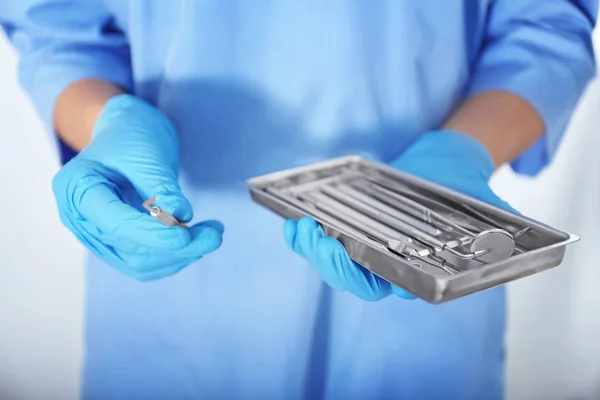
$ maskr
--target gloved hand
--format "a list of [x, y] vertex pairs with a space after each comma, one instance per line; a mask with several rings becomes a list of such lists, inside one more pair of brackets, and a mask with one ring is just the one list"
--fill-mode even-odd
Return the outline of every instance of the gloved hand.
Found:
[[91, 142], [83, 151], [64, 166], [53, 180], [53, 189], [62, 222], [76, 235], [78, 239], [104, 261], [121, 272], [136, 279], [145, 281], [172, 275], [204, 255], [217, 249], [222, 242], [223, 225], [216, 221], [208, 221], [197, 224], [187, 229], [180, 227], [168, 227], [157, 221], [142, 208], [142, 201], [154, 196], [158, 197], [155, 204], [184, 222], [188, 222], [193, 218], [192, 207], [182, 193], [178, 183], [179, 151], [179, 141], [176, 130], [166, 116], [145, 101], [127, 94], [112, 97], [106, 104], [95, 125]]
[[[451, 131], [433, 131], [423, 135], [398, 158], [391, 165], [400, 170], [447, 187], [517, 213], [509, 205], [494, 194], [488, 185], [488, 181], [494, 170], [493, 162], [486, 148], [476, 140], [466, 135]], [[393, 293], [405, 299], [415, 299], [412, 294], [378, 277], [350, 259], [343, 245], [336, 239], [326, 236], [318, 223], [311, 218], [305, 217], [299, 221], [287, 220], [284, 226], [284, 234], [287, 244], [298, 254], [307, 259], [312, 266], [333, 289], [346, 290], [366, 301], [377, 301]]]

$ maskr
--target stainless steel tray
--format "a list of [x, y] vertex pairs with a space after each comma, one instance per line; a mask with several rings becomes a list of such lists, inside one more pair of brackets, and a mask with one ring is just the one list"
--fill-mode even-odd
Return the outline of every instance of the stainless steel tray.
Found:
[[322, 225], [326, 234], [341, 241], [352, 259], [377, 275], [430, 303], [441, 303], [534, 274], [559, 265], [563, 259], [566, 245], [578, 240], [576, 236], [502, 209], [435, 184], [358, 157], [350, 156], [254, 178], [248, 182], [251, 195], [254, 201], [285, 218], [297, 219], [309, 215]]

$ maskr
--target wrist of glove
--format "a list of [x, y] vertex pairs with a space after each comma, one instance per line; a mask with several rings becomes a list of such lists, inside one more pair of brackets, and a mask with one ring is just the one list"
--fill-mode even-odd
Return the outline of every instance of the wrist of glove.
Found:
[[441, 185], [505, 209], [516, 212], [511, 206], [493, 193], [488, 183], [494, 171], [494, 164], [488, 150], [477, 140], [465, 134], [453, 131], [431, 131], [423, 135], [396, 159], [390, 164], [395, 168]]
[[95, 126], [91, 143], [78, 155], [63, 167], [53, 180], [53, 189], [62, 222], [75, 234], [77, 238], [100, 258], [126, 275], [141, 280], [151, 280], [171, 275], [219, 247], [222, 239], [223, 227], [219, 221], [206, 221], [192, 226], [188, 229], [164, 226], [149, 215], [142, 207], [142, 201], [154, 196], [158, 197], [156, 204], [182, 221], [188, 222], [193, 218], [192, 207], [181, 191], [178, 182], [179, 154], [179, 144], [177, 132], [167, 117], [145, 101], [127, 94], [122, 94], [114, 97], [107, 102]]
[[[433, 131], [423, 135], [390, 164], [395, 168], [514, 212], [508, 204], [496, 196], [490, 188], [488, 182], [494, 170], [493, 162], [489, 153], [483, 145], [467, 135], [452, 131]], [[310, 264], [332, 288], [347, 291], [366, 301], [376, 301], [393, 294], [405, 299], [415, 299], [413, 295], [398, 287], [378, 277], [350, 259], [343, 245], [335, 239], [325, 235], [321, 227], [311, 218], [305, 217], [299, 221], [287, 220], [284, 226], [284, 236], [287, 244], [294, 252], [308, 260]]]

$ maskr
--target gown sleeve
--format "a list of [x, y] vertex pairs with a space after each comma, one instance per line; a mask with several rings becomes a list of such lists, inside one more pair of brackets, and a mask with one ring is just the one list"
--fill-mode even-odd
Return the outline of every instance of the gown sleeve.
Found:
[[[98, 0], [77, 0], [67, 1], [45, 0], [0, 1], [0, 25], [19, 56], [18, 72], [20, 85], [26, 90], [49, 132], [54, 132], [52, 117], [54, 104], [60, 93], [69, 85], [79, 80], [89, 78], [98, 78], [108, 80], [127, 90], [132, 90], [132, 80], [129, 47], [126, 38], [117, 27], [113, 18]], [[62, 161], [65, 162], [75, 154], [54, 135]]]
[[591, 34], [597, 18], [598, 4], [597, 0], [495, 0], [491, 6], [483, 48], [473, 67], [473, 74], [469, 89], [469, 95], [488, 90], [505, 90], [515, 93], [530, 103], [540, 114], [545, 124], [545, 135], [510, 164], [514, 171], [525, 175], [535, 175], [551, 161], [559, 145], [572, 113], [587, 84], [595, 74], [595, 62]]

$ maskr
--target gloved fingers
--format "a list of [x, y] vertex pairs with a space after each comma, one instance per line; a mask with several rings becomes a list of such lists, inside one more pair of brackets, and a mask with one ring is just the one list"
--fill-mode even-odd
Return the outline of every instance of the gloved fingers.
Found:
[[393, 293], [403, 299], [408, 300], [413, 300], [417, 298], [416, 296], [409, 292], [395, 285], [391, 284], [391, 288]]
[[291, 249], [308, 260], [328, 285], [337, 290], [346, 290], [366, 301], [377, 301], [391, 293], [390, 284], [351, 260], [344, 246], [336, 239], [326, 236], [321, 226], [313, 219], [309, 217], [303, 217], [297, 222], [289, 219], [284, 225], [284, 235], [286, 242]]
[[[224, 231], [223, 223], [216, 221], [205, 221], [191, 227], [190, 232], [192, 238], [188, 246], [181, 249], [175, 249], [171, 250], [152, 248], [145, 246], [141, 246], [126, 239], [114, 237], [116, 236], [99, 234], [96, 246], [105, 257], [108, 251], [116, 258], [122, 262], [122, 267], [138, 271], [150, 271], [163, 268], [184, 259], [190, 260], [190, 262], [197, 260], [218, 248], [222, 240], [222, 235]], [[95, 241], [89, 239], [84, 243], [87, 245]]]
[[194, 262], [198, 259], [186, 259], [184, 260], [180, 260], [171, 263], [160, 268], [149, 269], [147, 268], [133, 268], [129, 267], [121, 268], [117, 268], [120, 272], [129, 277], [142, 282], [147, 282], [168, 277], [174, 275]]
[[188, 229], [191, 239], [187, 246], [176, 250], [172, 252], [173, 256], [180, 258], [191, 258], [203, 256], [213, 252], [221, 246], [223, 240], [224, 226], [220, 221], [208, 220], [191, 226]]
[[[321, 235], [318, 224], [312, 218], [304, 217], [300, 221], [288, 220], [284, 223], [284, 236], [287, 244], [294, 252], [304, 258], [315, 268], [319, 262], [316, 258], [318, 257], [317, 250], [317, 242], [324, 234]], [[342, 290], [345, 288], [337, 281], [337, 276], [326, 269], [320, 274], [323, 280], [331, 287], [337, 290]]]
[[131, 206], [123, 203], [110, 183], [100, 176], [89, 176], [79, 181], [73, 193], [75, 208], [83, 218], [98, 228], [103, 234], [126, 240], [138, 245], [154, 248], [175, 250], [186, 247], [191, 242], [191, 235], [187, 230], [181, 227], [168, 227], [157, 221], [149, 215], [142, 213]]
[[331, 237], [323, 236], [318, 241], [316, 246], [318, 262], [314, 266], [320, 274], [328, 283], [333, 282], [336, 287], [340, 287], [366, 301], [377, 301], [389, 295], [391, 291], [389, 282], [385, 281], [363, 267], [351, 260], [344, 246], [337, 240]]
[[[148, 197], [155, 197], [155, 205], [163, 209], [181, 221], [186, 223], [192, 220], [193, 216], [193, 210], [191, 205], [187, 198], [183, 194], [177, 184], [169, 184], [154, 186], [150, 185], [151, 187], [142, 188], [141, 193], [149, 193]], [[145, 186], [134, 183], [134, 185], [139, 190], [138, 186]]]
[[162, 254], [151, 253], [150, 251], [144, 252], [142, 248], [140, 251], [134, 253], [118, 252], [113, 253], [114, 257], [123, 262], [119, 269], [125, 269], [143, 273], [164, 269], [180, 263], [184, 261], [192, 262], [198, 260], [202, 256], [192, 257], [177, 257], [171, 254], [162, 253]]
[[144, 272], [139, 274], [136, 279], [143, 282], [147, 282], [164, 278], [172, 276], [176, 274], [194, 262], [199, 259], [188, 259], [190, 260], [185, 260], [171, 266], [155, 270]]
[[313, 218], [307, 217], [303, 217], [297, 222], [293, 221], [289, 221], [284, 224], [284, 235], [289, 246], [298, 254], [309, 260], [309, 261], [316, 256], [316, 246], [319, 239], [325, 236], [323, 229]]
[[225, 228], [222, 222], [217, 220], [205, 220], [195, 225], [195, 226], [199, 226], [208, 227], [215, 229], [217, 231], [222, 235], [224, 234]]
[[71, 213], [66, 213], [61, 210], [60, 209], [59, 214], [60, 219], [64, 226], [72, 232], [78, 240], [81, 243], [89, 249], [95, 254], [100, 257], [102, 257], [113, 251], [107, 248], [101, 241], [91, 234], [84, 229], [79, 228], [80, 224], [79, 222], [75, 223], [73, 222]]
[[297, 221], [295, 220], [289, 219], [291, 220], [286, 220], [284, 224], [284, 237], [287, 244], [289, 248], [295, 251], [294, 246], [296, 236], [297, 228]]
[[451, 155], [438, 155], [434, 162], [444, 166], [444, 168], [438, 167], [432, 168], [432, 155], [418, 157], [407, 153], [393, 163], [394, 167], [405, 172], [446, 187], [458, 192], [465, 194], [499, 207], [516, 214], [520, 214], [511, 206], [505, 201], [499, 198], [491, 189], [486, 179], [487, 175], [479, 170], [472, 170], [464, 171], [463, 159], [451, 157]]
[[[101, 242], [101, 247], [94, 247], [93, 249], [95, 254], [115, 268], [130, 277], [143, 281], [157, 279], [174, 274], [183, 268], [201, 259], [205, 253], [204, 251], [186, 252], [180, 252], [174, 251], [170, 252], [153, 250], [142, 246], [138, 247], [130, 244], [130, 248], [133, 252], [118, 250]], [[83, 243], [88, 244], [89, 240]], [[94, 242], [94, 237], [90, 240]]]
[[66, 214], [61, 212], [60, 214], [61, 220], [67, 228], [73, 232], [78, 240], [89, 249], [98, 257], [122, 273], [135, 279], [140, 279], [140, 276], [148, 272], [137, 270], [131, 266], [130, 256], [115, 251], [114, 247], [108, 244], [104, 241], [89, 233], [85, 230], [79, 229]]
[[502, 199], [496, 195], [490, 187], [486, 183], [486, 187], [478, 191], [473, 196], [479, 199], [488, 203], [506, 210], [515, 214], [521, 214], [517, 210], [513, 208], [510, 204]]
[[459, 192], [473, 197], [477, 199], [506, 210], [515, 214], [519, 214], [520, 213], [508, 203], [495, 194], [487, 182], [480, 179], [466, 179], [463, 181], [458, 182], [451, 186], [447, 185], [452, 189]]
[[[153, 249], [133, 242], [125, 238], [119, 237], [112, 234], [105, 234], [96, 228], [97, 233], [91, 233], [92, 236], [97, 237], [100, 242], [106, 247], [112, 249], [113, 253], [124, 255], [131, 255], [146, 256], [153, 253]], [[87, 227], [85, 230], [89, 232], [93, 231], [94, 227]], [[154, 248], [154, 252], [159, 251]]]

